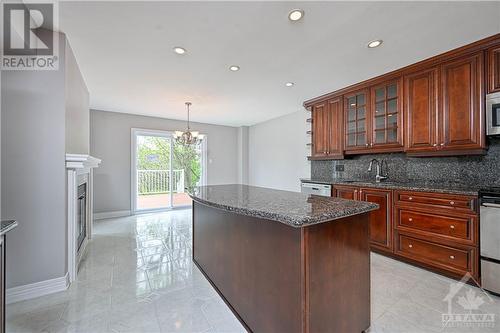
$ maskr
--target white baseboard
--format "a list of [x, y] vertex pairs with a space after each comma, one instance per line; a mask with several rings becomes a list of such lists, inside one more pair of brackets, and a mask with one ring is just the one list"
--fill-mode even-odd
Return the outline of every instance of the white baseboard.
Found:
[[123, 217], [132, 215], [130, 210], [122, 210], [120, 211], [112, 211], [108, 212], [94, 213], [94, 220], [98, 220], [105, 219]]
[[66, 275], [61, 277], [30, 284], [7, 289], [6, 292], [6, 303], [8, 304], [30, 299], [66, 290], [69, 285], [69, 275], [67, 272]]

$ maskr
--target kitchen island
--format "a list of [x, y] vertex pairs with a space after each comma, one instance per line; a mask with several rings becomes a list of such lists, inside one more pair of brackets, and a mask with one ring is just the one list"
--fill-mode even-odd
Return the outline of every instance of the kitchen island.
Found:
[[193, 260], [249, 332], [362, 332], [370, 326], [370, 277], [369, 212], [378, 208], [377, 204], [328, 197], [310, 196], [299, 193], [236, 184], [198, 187], [191, 195], [193, 202]]

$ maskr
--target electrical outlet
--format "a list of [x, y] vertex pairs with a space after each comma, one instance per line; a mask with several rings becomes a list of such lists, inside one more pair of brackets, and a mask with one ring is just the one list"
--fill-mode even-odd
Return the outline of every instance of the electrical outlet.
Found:
[[340, 172], [344, 171], [344, 166], [343, 164], [339, 164], [335, 166], [335, 170], [338, 172]]

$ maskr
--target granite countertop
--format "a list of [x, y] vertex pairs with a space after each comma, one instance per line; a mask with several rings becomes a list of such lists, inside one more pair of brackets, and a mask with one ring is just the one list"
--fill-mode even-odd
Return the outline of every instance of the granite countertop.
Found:
[[13, 220], [3, 220], [2, 222], [1, 220], [0, 231], [0, 236], [4, 235], [5, 234], [16, 227], [18, 225], [17, 221]]
[[295, 227], [303, 227], [368, 212], [377, 209], [378, 205], [372, 203], [312, 195], [308, 195], [296, 192], [277, 190], [267, 188], [236, 184], [224, 185], [202, 186], [195, 189], [190, 195], [193, 200], [213, 207], [244, 215], [276, 221]]
[[302, 182], [318, 183], [322, 184], [339, 185], [356, 186], [377, 188], [398, 190], [419, 191], [426, 192], [445, 193], [465, 195], [477, 196], [479, 191], [479, 186], [462, 184], [455, 182], [446, 183], [430, 182], [407, 182], [409, 183], [399, 182], [383, 181], [379, 183], [367, 180], [351, 180], [338, 178], [324, 179], [318, 179], [315, 178], [311, 179], [301, 179]]

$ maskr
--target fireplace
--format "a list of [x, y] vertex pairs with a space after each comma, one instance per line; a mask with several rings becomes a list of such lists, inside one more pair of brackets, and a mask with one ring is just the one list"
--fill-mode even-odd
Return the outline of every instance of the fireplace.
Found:
[[67, 184], [67, 261], [69, 284], [75, 280], [78, 273], [78, 268], [81, 261], [85, 256], [86, 246], [91, 240], [92, 236], [93, 220], [93, 169], [97, 167], [101, 161], [98, 159], [89, 155], [81, 154], [66, 154]]
[[79, 185], [77, 191], [77, 231], [77, 253], [79, 253], [83, 242], [87, 235], [87, 182]]

